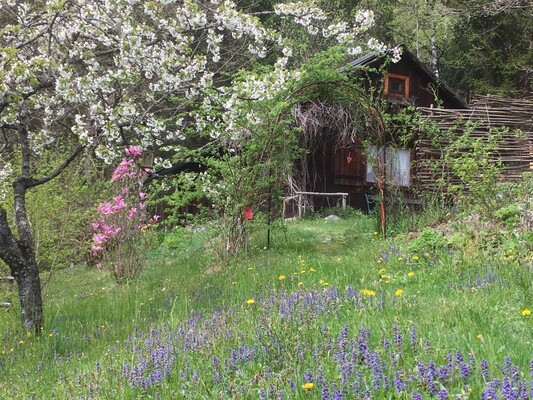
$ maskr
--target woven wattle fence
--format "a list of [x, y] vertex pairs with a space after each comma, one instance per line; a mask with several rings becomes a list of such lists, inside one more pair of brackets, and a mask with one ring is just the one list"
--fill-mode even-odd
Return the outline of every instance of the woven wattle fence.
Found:
[[[515, 99], [492, 96], [478, 97], [472, 102], [469, 109], [453, 109], [419, 108], [422, 119], [429, 123], [438, 129], [439, 134], [435, 135], [420, 134], [416, 150], [416, 162], [414, 166], [417, 186], [423, 189], [433, 189], [437, 180], [447, 173], [446, 168], [434, 168], [442, 158], [442, 153], [454, 137], [459, 137], [469, 130], [472, 138], [479, 138], [486, 139], [495, 129], [500, 132], [499, 149], [491, 155], [494, 162], [500, 160], [504, 167], [502, 179], [515, 181], [520, 179], [523, 173], [528, 171], [533, 172], [533, 97]], [[457, 180], [452, 176], [447, 176], [448, 183], [453, 183]], [[463, 151], [468, 151], [467, 147]]]

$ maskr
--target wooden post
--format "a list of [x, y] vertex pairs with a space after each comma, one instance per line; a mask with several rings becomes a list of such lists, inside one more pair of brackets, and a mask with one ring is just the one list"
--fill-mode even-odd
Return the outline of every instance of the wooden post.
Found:
[[303, 208], [302, 200], [302, 196], [300, 193], [298, 196], [298, 218], [301, 219], [302, 215], [302, 206]]
[[344, 194], [342, 197], [342, 207], [343, 211], [346, 211], [347, 204], [346, 200], [346, 196]]

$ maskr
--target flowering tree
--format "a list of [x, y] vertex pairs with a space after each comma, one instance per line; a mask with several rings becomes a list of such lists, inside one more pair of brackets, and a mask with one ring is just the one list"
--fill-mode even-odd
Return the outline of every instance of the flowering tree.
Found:
[[148, 174], [137, 165], [137, 161], [142, 155], [141, 149], [137, 146], [130, 146], [124, 150], [126, 155], [115, 170], [111, 180], [113, 187], [117, 189], [113, 201], [100, 203], [98, 207], [98, 219], [92, 223], [93, 234], [91, 251], [98, 261], [97, 267], [110, 269], [117, 280], [130, 279], [136, 277], [142, 269], [144, 262], [143, 258], [145, 249], [144, 232], [160, 218], [156, 215], [148, 217], [146, 213], [146, 202], [148, 195], [143, 189], [143, 182]]
[[[38, 331], [44, 324], [38, 266], [25, 203], [27, 191], [56, 177], [87, 147], [106, 162], [112, 162], [120, 153], [120, 147], [133, 143], [141, 146], [178, 147], [185, 136], [203, 134], [213, 137], [236, 132], [238, 121], [255, 115], [239, 115], [242, 102], [270, 98], [296, 76], [288, 67], [292, 52], [282, 34], [264, 26], [258, 17], [247, 12], [231, 0], [68, 0], [50, 0], [45, 3], [25, 0], [0, 0], [0, 172], [0, 257], [9, 267], [18, 285], [23, 328]], [[305, 27], [310, 35], [321, 35], [344, 45], [350, 55], [361, 51], [360, 35], [372, 22], [372, 12], [359, 12], [352, 23], [338, 22], [331, 24], [328, 16], [310, 0], [280, 3], [271, 12]], [[71, 148], [71, 154], [42, 176], [35, 176], [35, 166], [44, 149]], [[263, 59], [268, 55], [272, 65], [260, 74], [247, 74], [235, 84], [231, 79], [235, 71], [247, 70], [253, 60]], [[14, 224], [9, 223], [6, 210], [5, 193], [13, 194]], [[371, 41], [372, 45], [379, 48], [379, 43]]]

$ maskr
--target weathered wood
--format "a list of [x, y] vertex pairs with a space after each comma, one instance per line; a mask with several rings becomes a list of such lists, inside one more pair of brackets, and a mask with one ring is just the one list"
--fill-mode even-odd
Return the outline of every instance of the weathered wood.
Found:
[[347, 198], [349, 194], [344, 192], [331, 193], [317, 192], [306, 192], [296, 191], [295, 193], [298, 199], [298, 218], [301, 218], [303, 215], [304, 202], [303, 201], [303, 196], [308, 196], [331, 197], [341, 197], [342, 206], [343, 210], [346, 210], [347, 204]]
[[315, 196], [334, 197], [339, 197], [348, 196], [348, 193], [341, 192], [337, 193], [333, 193], [313, 192], [294, 192], [298, 195], [311, 195]]
[[[493, 96], [484, 96], [473, 100], [470, 109], [441, 109], [422, 107], [418, 108], [423, 119], [434, 125], [439, 131], [451, 134], [451, 138], [444, 134], [437, 138], [421, 137], [415, 150], [417, 154], [417, 161], [415, 167], [416, 180], [420, 187], [429, 189], [433, 188], [439, 173], [434, 170], [435, 163], [441, 158], [442, 149], [446, 148], [454, 137], [459, 137], [467, 131], [473, 139], [486, 139], [492, 128], [500, 131], [501, 137], [497, 151], [491, 154], [492, 162], [501, 162], [503, 166], [503, 178], [512, 181], [519, 180], [524, 172], [533, 171], [533, 97], [518, 99], [512, 99]], [[457, 178], [451, 177], [450, 183], [458, 183]]]

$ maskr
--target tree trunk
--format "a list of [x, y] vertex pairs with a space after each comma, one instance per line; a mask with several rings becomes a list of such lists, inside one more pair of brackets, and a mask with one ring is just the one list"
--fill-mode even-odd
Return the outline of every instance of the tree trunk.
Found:
[[20, 243], [14, 235], [9, 226], [5, 210], [0, 207], [0, 257], [9, 267], [12, 275], [17, 283], [20, 298], [21, 316], [21, 323], [23, 328], [28, 332], [32, 332], [39, 333], [44, 324], [40, 280], [36, 258], [33, 249], [22, 249]]
[[8, 223], [6, 211], [0, 207], [0, 257], [9, 267], [12, 275], [17, 283], [19, 293], [21, 312], [21, 322], [23, 329], [29, 332], [39, 333], [44, 324], [42, 299], [39, 272], [35, 252], [33, 246], [33, 239], [27, 216], [25, 200], [27, 185], [25, 180], [18, 178], [13, 184], [14, 189], [15, 223], [18, 234], [18, 239], [13, 233]]
[[37, 263], [33, 254], [32, 260], [25, 260], [24, 266], [20, 269], [18, 274], [13, 272], [13, 274], [18, 286], [21, 314], [21, 323], [24, 329], [28, 332], [34, 332], [38, 334], [44, 326], [44, 321], [42, 299], [40, 279]]

